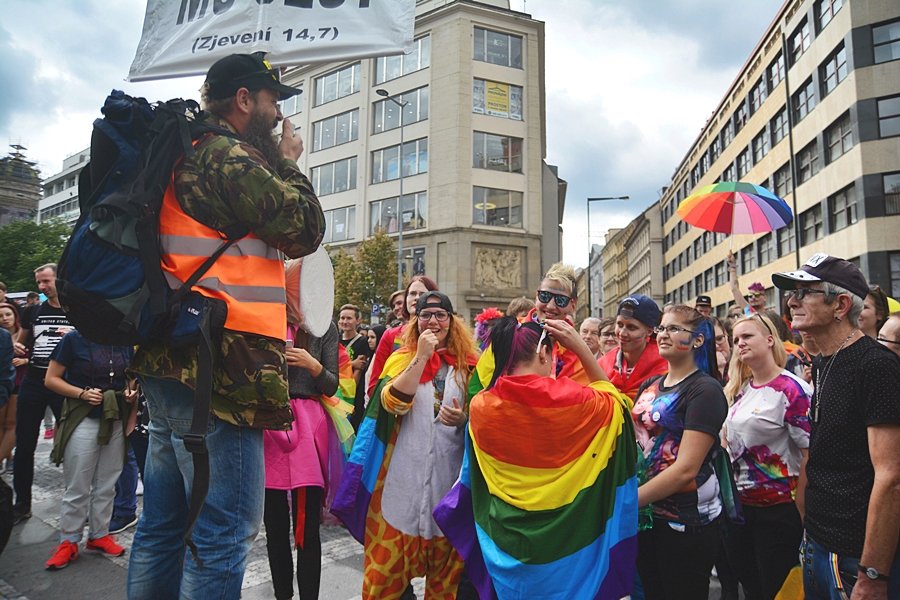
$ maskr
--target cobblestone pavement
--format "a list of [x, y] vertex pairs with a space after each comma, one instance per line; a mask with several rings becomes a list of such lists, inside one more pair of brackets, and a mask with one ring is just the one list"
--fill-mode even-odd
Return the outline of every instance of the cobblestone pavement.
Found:
[[[10, 542], [0, 558], [0, 600], [41, 600], [45, 599], [90, 600], [120, 599], [125, 597], [125, 583], [129, 553], [115, 558], [81, 553], [78, 559], [62, 571], [48, 572], [43, 567], [58, 542], [59, 504], [63, 491], [62, 468], [52, 465], [49, 460], [52, 442], [41, 439], [35, 457], [35, 480], [33, 490], [33, 517], [14, 528]], [[327, 524], [322, 526], [322, 577], [320, 598], [324, 600], [352, 600], [361, 598], [363, 548], [338, 525]], [[271, 578], [267, 558], [264, 528], [253, 544], [243, 584], [242, 599], [259, 600], [272, 598]], [[122, 546], [130, 548], [134, 532], [134, 527], [116, 536]], [[423, 580], [414, 580], [414, 587], [420, 599], [423, 593]], [[3, 474], [3, 478], [12, 486], [12, 475]]]

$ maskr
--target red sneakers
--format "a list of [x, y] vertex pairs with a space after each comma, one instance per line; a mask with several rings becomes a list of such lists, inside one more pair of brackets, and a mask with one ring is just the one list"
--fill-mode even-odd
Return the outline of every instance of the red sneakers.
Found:
[[50, 559], [45, 564], [47, 570], [58, 570], [66, 567], [69, 563], [78, 558], [78, 546], [70, 541], [62, 541], [59, 545]]
[[125, 553], [125, 549], [121, 546], [117, 544], [114, 538], [109, 534], [100, 538], [90, 540], [86, 543], [85, 550], [88, 551], [98, 552], [112, 556], [121, 556]]

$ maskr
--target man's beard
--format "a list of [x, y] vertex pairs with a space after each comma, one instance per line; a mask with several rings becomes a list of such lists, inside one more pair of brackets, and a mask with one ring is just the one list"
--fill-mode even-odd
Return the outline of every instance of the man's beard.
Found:
[[243, 139], [260, 151], [271, 167], [275, 167], [278, 163], [282, 156], [272, 131], [274, 127], [261, 111], [254, 111], [251, 116], [246, 129], [243, 135]]

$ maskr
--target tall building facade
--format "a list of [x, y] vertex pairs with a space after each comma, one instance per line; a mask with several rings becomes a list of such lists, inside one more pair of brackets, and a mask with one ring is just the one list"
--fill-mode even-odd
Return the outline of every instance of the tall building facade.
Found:
[[593, 316], [615, 316], [619, 301], [631, 295], [640, 294], [649, 297], [662, 306], [664, 298], [662, 235], [659, 205], [654, 203], [621, 229], [610, 230], [601, 253], [602, 263], [603, 304], [601, 313]]
[[43, 185], [43, 196], [39, 204], [38, 222], [42, 223], [51, 220], [61, 221], [71, 225], [75, 224], [80, 215], [78, 189], [78, 179], [81, 172], [87, 165], [90, 157], [90, 147], [69, 156], [63, 160], [62, 170], [44, 180]]
[[9, 155], [0, 159], [0, 227], [16, 221], [33, 220], [36, 214], [41, 193], [39, 172], [35, 167], [35, 163], [27, 160], [22, 152], [26, 149], [19, 144], [14, 144]]
[[[674, 173], [672, 181], [659, 203], [663, 224], [665, 299], [669, 302], [693, 302], [697, 294], [709, 294], [719, 315], [733, 299], [728, 286], [726, 260], [729, 249], [736, 254], [742, 289], [757, 280], [766, 286], [770, 308], [781, 309], [781, 300], [771, 282], [771, 273], [793, 269], [819, 251], [855, 261], [871, 283], [879, 284], [892, 296], [900, 296], [900, 135], [900, 5], [894, 0], [787, 0]], [[697, 188], [714, 182], [739, 180], [762, 185], [786, 200], [796, 213], [794, 225], [766, 234], [729, 236], [701, 231], [682, 222], [675, 212], [679, 203]]]
[[407, 55], [294, 68], [284, 74], [285, 82], [304, 88], [304, 93], [283, 103], [282, 112], [302, 129], [306, 149], [300, 160], [302, 169], [309, 174], [327, 215], [326, 243], [330, 249], [352, 251], [359, 242], [381, 229], [402, 243], [402, 262], [405, 275], [423, 273], [433, 278], [453, 300], [458, 313], [471, 317], [487, 306], [504, 307], [512, 297], [533, 294], [545, 269], [560, 257], [560, 228], [566, 185], [544, 161], [546, 147], [544, 83], [544, 24], [510, 8], [508, 1], [421, 0], [416, 3], [415, 51]]

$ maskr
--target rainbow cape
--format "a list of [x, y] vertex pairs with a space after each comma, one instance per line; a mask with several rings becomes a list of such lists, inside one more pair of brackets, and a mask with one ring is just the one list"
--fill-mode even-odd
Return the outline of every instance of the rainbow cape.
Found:
[[386, 362], [380, 379], [371, 398], [364, 418], [357, 432], [356, 440], [354, 444], [330, 511], [341, 520], [356, 540], [364, 544], [365, 524], [367, 512], [382, 464], [390, 459], [397, 436], [397, 417], [382, 408], [380, 399], [382, 390], [389, 380], [398, 375], [406, 368], [415, 354], [404, 348], [393, 353]]
[[534, 375], [502, 376], [491, 390], [482, 391], [472, 400], [465, 453], [459, 480], [434, 511], [434, 519], [466, 562], [467, 572], [482, 598], [619, 599], [632, 593], [637, 549], [637, 449], [629, 412], [630, 401], [606, 381], [583, 386], [565, 377], [555, 380]]
[[321, 396], [320, 401], [334, 428], [334, 432], [340, 445], [344, 457], [349, 456], [354, 440], [354, 432], [348, 416], [353, 413], [356, 388], [356, 383], [353, 377], [351, 360], [347, 351], [342, 345], [338, 343], [338, 370], [339, 386], [334, 396]]

